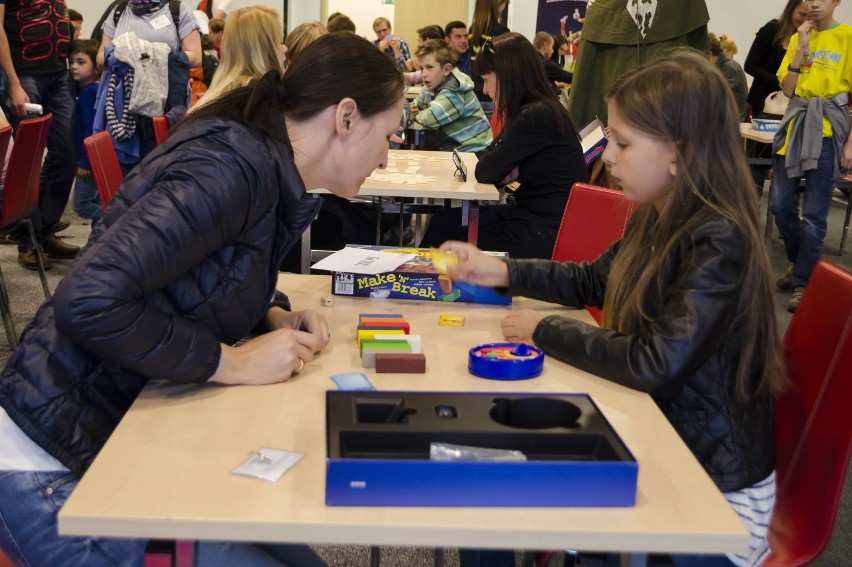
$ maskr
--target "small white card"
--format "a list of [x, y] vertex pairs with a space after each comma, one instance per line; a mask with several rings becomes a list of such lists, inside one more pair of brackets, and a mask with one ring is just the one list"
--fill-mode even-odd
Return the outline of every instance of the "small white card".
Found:
[[161, 15], [149, 21], [150, 25], [156, 30], [159, 30], [169, 25], [173, 21], [166, 15]]
[[259, 450], [251, 452], [246, 460], [230, 472], [234, 474], [258, 478], [270, 482], [276, 482], [288, 470], [301, 460], [304, 454], [296, 452], [269, 448], [260, 448]]
[[392, 252], [387, 252], [355, 247], [345, 247], [311, 266], [312, 269], [373, 275], [386, 272], [391, 272], [406, 262], [416, 257], [416, 254], [404, 254]]

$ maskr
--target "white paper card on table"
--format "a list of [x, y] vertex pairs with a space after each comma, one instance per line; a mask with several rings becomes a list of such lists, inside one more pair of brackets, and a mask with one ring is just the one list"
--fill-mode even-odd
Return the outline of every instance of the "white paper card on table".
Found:
[[416, 254], [383, 253], [379, 251], [353, 247], [346, 247], [341, 250], [330, 255], [311, 266], [312, 269], [373, 275], [386, 272], [392, 272], [401, 265], [416, 257]]
[[286, 472], [301, 460], [304, 454], [298, 452], [269, 448], [261, 448], [256, 451], [252, 451], [244, 462], [232, 470], [233, 474], [258, 478], [270, 482], [276, 482]]

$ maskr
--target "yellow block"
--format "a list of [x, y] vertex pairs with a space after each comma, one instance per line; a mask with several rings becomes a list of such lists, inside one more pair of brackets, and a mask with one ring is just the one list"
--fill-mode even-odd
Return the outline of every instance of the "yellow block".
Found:
[[360, 350], [362, 341], [367, 340], [374, 340], [376, 334], [381, 334], [386, 335], [390, 334], [395, 335], [405, 335], [404, 330], [400, 329], [377, 329], [373, 330], [357, 330], [357, 343]]

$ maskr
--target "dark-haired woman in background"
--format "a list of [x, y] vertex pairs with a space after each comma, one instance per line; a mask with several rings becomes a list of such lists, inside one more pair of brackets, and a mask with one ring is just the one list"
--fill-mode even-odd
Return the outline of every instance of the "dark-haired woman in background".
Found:
[[[151, 378], [189, 384], [265, 384], [287, 381], [310, 363], [330, 339], [325, 318], [313, 311], [290, 312], [286, 297], [275, 289], [280, 261], [315, 216], [320, 202], [305, 192], [321, 186], [344, 198], [354, 196], [369, 173], [386, 165], [389, 137], [396, 131], [402, 110], [404, 86], [397, 67], [368, 41], [352, 34], [327, 34], [309, 46], [283, 77], [275, 70], [248, 87], [237, 89], [198, 109], [178, 125], [165, 144], [153, 151], [126, 179], [66, 276], [26, 329], [0, 380], [0, 547], [19, 565], [141, 565], [146, 541], [58, 537], [55, 516], [142, 388]], [[323, 562], [305, 547], [204, 544], [199, 563], [242, 565], [319, 565]], [[253, 331], [262, 333], [239, 346], [231, 346]]]
[[[744, 71], [754, 77], [746, 100], [751, 108], [751, 115], [755, 118], [763, 116], [766, 97], [775, 92], [780, 93], [781, 87], [776, 74], [780, 66], [792, 36], [796, 31], [810, 16], [809, 8], [805, 0], [788, 0], [780, 16], [768, 22], [757, 32], [744, 64]], [[754, 141], [748, 141], [747, 146], [748, 157], [768, 159], [772, 158], [771, 144], [764, 144]], [[752, 165], [751, 170], [757, 191], [761, 194], [770, 166]]]
[[551, 37], [553, 37], [553, 52], [550, 57], [560, 68], [565, 69], [566, 65], [566, 60], [569, 47], [569, 40], [564, 35], [556, 34]]
[[[499, 20], [507, 4], [507, 0], [476, 0], [471, 23], [469, 27], [469, 46], [471, 50], [473, 59], [480, 53], [485, 42], [511, 30]], [[472, 76], [474, 83], [474, 91], [482, 106], [487, 118], [491, 119], [494, 108], [493, 103], [483, 91], [483, 83], [478, 73], [474, 72]]]
[[[505, 204], [480, 207], [478, 244], [484, 250], [508, 252], [514, 258], [550, 258], [571, 185], [579, 181], [587, 181], [588, 174], [577, 132], [566, 111], [557, 98], [545, 74], [540, 55], [522, 34], [507, 33], [485, 43], [475, 63], [475, 72], [484, 79], [485, 91], [494, 101], [495, 111], [503, 121], [502, 131], [480, 158], [475, 171], [477, 182], [504, 185], [516, 181], [520, 184], [513, 194], [514, 200]], [[461, 210], [457, 208], [442, 211], [432, 216], [421, 246], [437, 246], [448, 240], [466, 240], [466, 228], [461, 226]]]
[[757, 117], [763, 112], [765, 100], [768, 95], [781, 89], [776, 74], [782, 61], [792, 35], [809, 17], [809, 8], [804, 0], [788, 0], [780, 16], [764, 25], [756, 34], [744, 64], [744, 70], [754, 78], [749, 91], [747, 100], [752, 110], [752, 116]]

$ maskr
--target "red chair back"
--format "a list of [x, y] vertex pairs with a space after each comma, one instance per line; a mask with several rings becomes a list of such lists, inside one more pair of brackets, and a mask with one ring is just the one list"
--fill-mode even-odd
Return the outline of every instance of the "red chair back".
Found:
[[[552, 260], [577, 262], [594, 260], [623, 235], [629, 220], [638, 205], [627, 200], [622, 191], [581, 183], [575, 183], [569, 195], [552, 255]], [[589, 306], [587, 309], [599, 324], [601, 321], [601, 313], [597, 308]]]
[[769, 529], [771, 554], [763, 565], [767, 567], [808, 565], [822, 553], [831, 536], [852, 450], [852, 413], [849, 409], [852, 389], [852, 274], [829, 262], [819, 261], [785, 335], [784, 345], [791, 385], [788, 390], [776, 398], [777, 498]]
[[0, 217], [0, 226], [7, 226], [29, 215], [38, 205], [39, 182], [43, 160], [52, 118], [52, 113], [41, 117], [20, 122], [15, 135], [14, 144], [7, 171], [4, 192], [2, 213]]
[[0, 161], [6, 160], [5, 159], [8, 148], [9, 143], [11, 139], [12, 133], [12, 129], [11, 125], [8, 125], [4, 128], [0, 129]]
[[84, 147], [88, 157], [103, 209], [105, 210], [123, 180], [123, 174], [111, 136], [107, 131], [101, 131], [84, 139]]
[[163, 144], [169, 138], [169, 124], [167, 118], [161, 115], [153, 117], [153, 125], [156, 143], [158, 145]]

